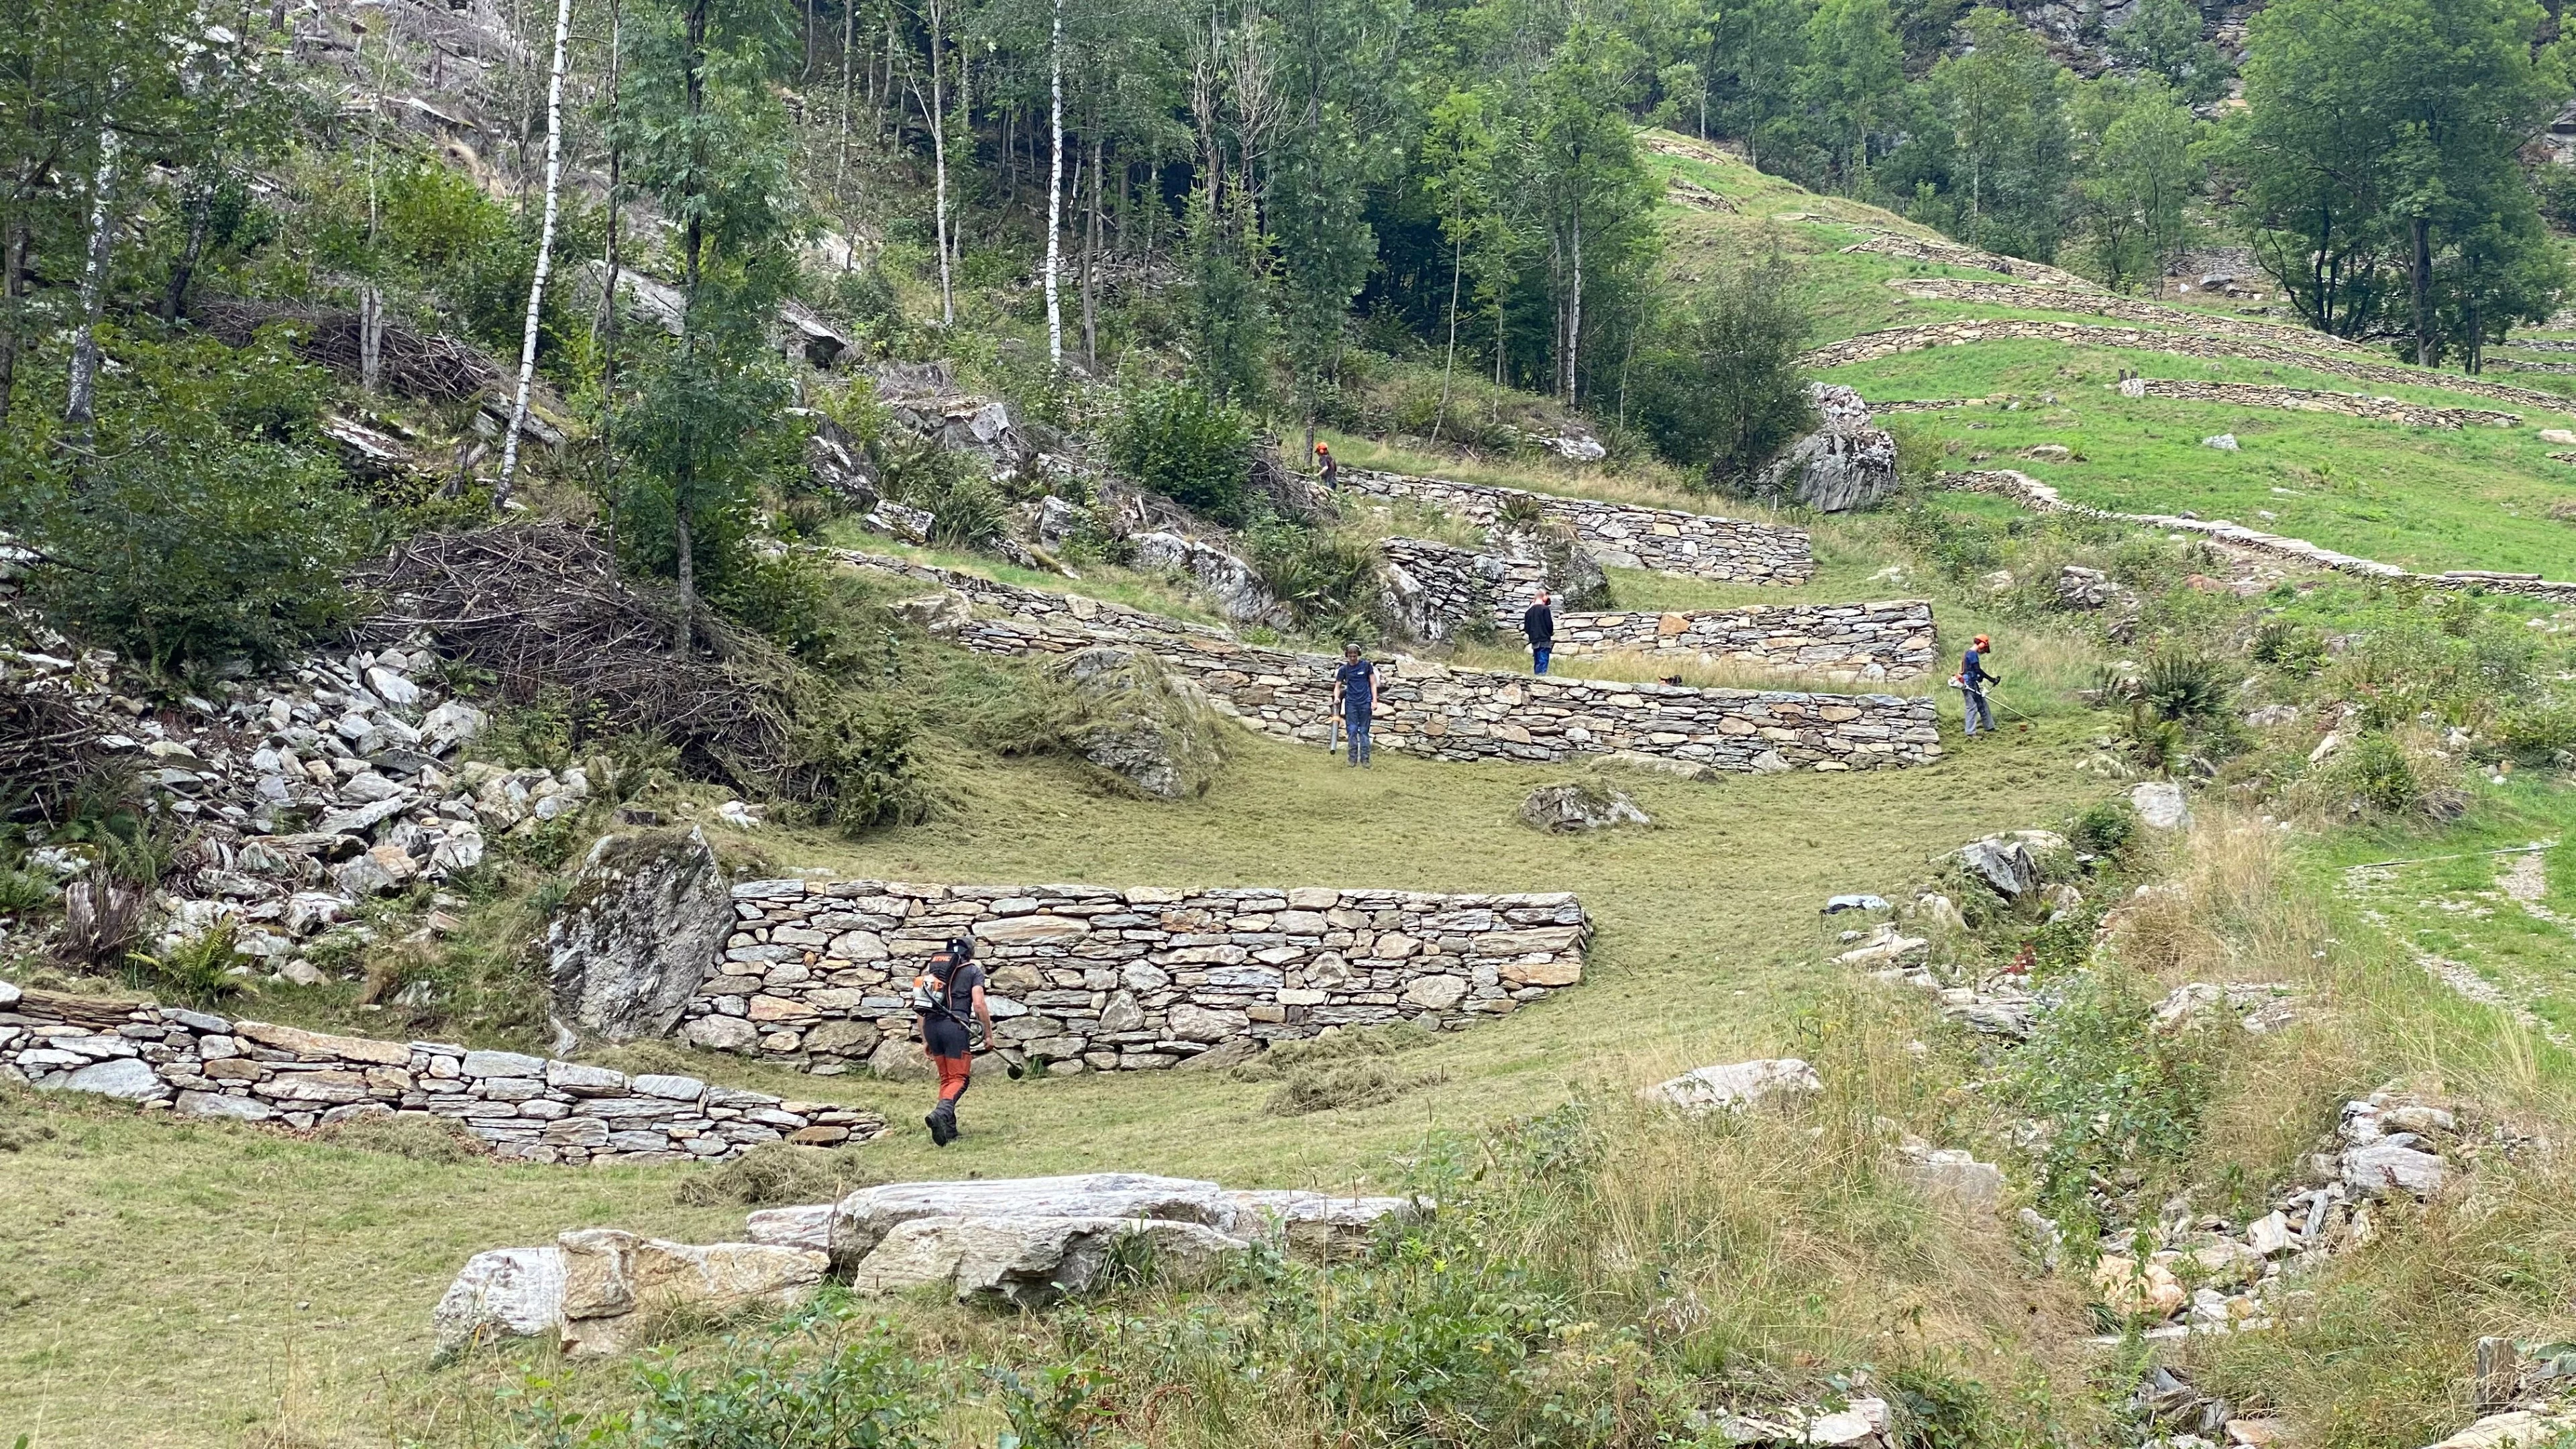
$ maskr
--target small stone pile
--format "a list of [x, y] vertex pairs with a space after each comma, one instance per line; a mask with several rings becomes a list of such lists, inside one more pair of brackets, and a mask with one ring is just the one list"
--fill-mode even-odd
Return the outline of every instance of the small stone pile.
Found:
[[[224, 681], [219, 702], [192, 696], [169, 709], [120, 690], [119, 660], [109, 651], [71, 652], [0, 650], [0, 690], [53, 695], [72, 703], [93, 730], [81, 754], [136, 760], [157, 808], [191, 825], [201, 866], [166, 882], [156, 904], [166, 924], [159, 943], [163, 952], [228, 920], [237, 924], [235, 951], [294, 982], [322, 979], [303, 954], [314, 938], [356, 915], [359, 901], [422, 881], [437, 883], [480, 864], [492, 836], [533, 832], [586, 806], [593, 786], [584, 768], [512, 770], [455, 756], [488, 726], [484, 711], [429, 682], [438, 660], [423, 647], [310, 658], [286, 675], [256, 682]], [[69, 876], [88, 864], [78, 846], [34, 851], [34, 861]], [[9, 623], [23, 633], [59, 641], [13, 611]]]
[[743, 1242], [696, 1247], [649, 1240], [607, 1228], [567, 1232], [552, 1246], [490, 1250], [470, 1259], [431, 1315], [442, 1355], [499, 1338], [559, 1333], [571, 1354], [613, 1353], [637, 1345], [648, 1309], [714, 1309], [794, 1302], [830, 1273], [863, 1294], [882, 1297], [936, 1287], [966, 1304], [1005, 1310], [1037, 1310], [1102, 1287], [1117, 1254], [1139, 1240], [1149, 1245], [1162, 1280], [1185, 1283], [1206, 1279], [1225, 1257], [1262, 1242], [1312, 1262], [1344, 1261], [1361, 1254], [1382, 1223], [1407, 1221], [1430, 1207], [1417, 1199], [1290, 1190], [1231, 1191], [1211, 1182], [1125, 1173], [1100, 1173], [1052, 1178], [891, 1184], [862, 1190], [837, 1203], [753, 1212]]
[[119, 1098], [186, 1116], [258, 1122], [299, 1131], [369, 1117], [410, 1116], [453, 1121], [505, 1159], [568, 1163], [731, 1159], [757, 1143], [784, 1140], [819, 1145], [864, 1141], [885, 1130], [878, 1114], [721, 1087], [678, 1074], [633, 1076], [580, 1063], [432, 1042], [396, 1042], [329, 1034], [123, 999], [107, 999], [21, 989], [0, 982], [0, 1080]]
[[2391, 1201], [2420, 1201], [2437, 1194], [2461, 1167], [2486, 1151], [2512, 1152], [2520, 1143], [2500, 1127], [2481, 1133], [2461, 1109], [2440, 1106], [2394, 1086], [2346, 1104], [2331, 1144], [2311, 1157], [2308, 1177], [2275, 1197], [2271, 1212], [2245, 1221], [2192, 1213], [2178, 1200], [2151, 1230], [2156, 1246], [2140, 1260], [2132, 1233], [2107, 1233], [2092, 1281], [2107, 1306], [2122, 1316], [2148, 1323], [2147, 1339], [2270, 1327], [2281, 1313], [2296, 1312], [2309, 1298], [2286, 1287], [2287, 1275], [2321, 1267], [2327, 1258], [2370, 1241], [2376, 1216]]

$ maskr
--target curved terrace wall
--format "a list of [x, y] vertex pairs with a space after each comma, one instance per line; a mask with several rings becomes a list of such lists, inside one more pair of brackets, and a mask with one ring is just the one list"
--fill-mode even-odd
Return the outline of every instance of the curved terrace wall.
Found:
[[[1696, 688], [1457, 669], [1401, 655], [1381, 668], [1376, 746], [1447, 760], [1492, 759], [1549, 762], [1584, 754], [1634, 754], [1729, 771], [1840, 770], [1901, 767], [1940, 756], [1934, 701], [1928, 697]], [[955, 571], [863, 554], [843, 553], [852, 562], [953, 589], [993, 614], [942, 628], [955, 644], [984, 652], [1011, 655], [1062, 654], [1099, 646], [1141, 647], [1204, 690], [1220, 709], [1255, 730], [1321, 746], [1332, 735], [1331, 686], [1337, 658], [1245, 644], [1224, 632], [1089, 599], [1020, 588]]]
[[1867, 333], [1809, 352], [1802, 365], [1822, 371], [1934, 348], [1988, 341], [2039, 340], [2074, 346], [2162, 353], [2212, 360], [2243, 360], [2304, 369], [2382, 385], [2415, 386], [2492, 399], [2561, 415], [2576, 411], [2576, 400], [2461, 375], [2356, 361], [2259, 341], [2029, 319], [1993, 319], [1912, 325]]
[[1495, 525], [1506, 502], [1516, 498], [1534, 500], [1544, 518], [1570, 528], [1585, 551], [1605, 565], [1748, 583], [1795, 584], [1807, 582], [1815, 571], [1808, 534], [1804, 530], [1694, 513], [1596, 501], [1444, 479], [1344, 468], [1340, 474], [1342, 486], [1358, 493], [1425, 503], [1489, 528]]
[[829, 1075], [885, 1049], [917, 1059], [904, 989], [948, 937], [972, 936], [987, 970], [997, 1041], [1068, 1070], [1142, 1070], [1237, 1060], [1267, 1042], [1313, 1036], [1325, 1028], [1403, 1022], [1453, 1030], [1580, 982], [1590, 922], [1572, 894], [1442, 894], [1328, 887], [1179, 889], [1080, 885], [931, 885], [881, 881], [780, 879], [735, 886], [736, 927], [711, 975], [685, 1008], [679, 1034], [691, 1043], [786, 1061]]
[[584, 1064], [433, 1042], [394, 1042], [321, 1033], [125, 999], [88, 998], [0, 985], [0, 1076], [14, 1075], [40, 1089], [90, 1092], [194, 1117], [240, 1120], [299, 1130], [370, 1116], [413, 1114], [452, 1120], [505, 1158], [564, 1163], [729, 1159], [760, 1143], [781, 1139], [823, 1145], [868, 1139], [885, 1129], [875, 1113], [783, 1099], [678, 1075], [634, 1076]]

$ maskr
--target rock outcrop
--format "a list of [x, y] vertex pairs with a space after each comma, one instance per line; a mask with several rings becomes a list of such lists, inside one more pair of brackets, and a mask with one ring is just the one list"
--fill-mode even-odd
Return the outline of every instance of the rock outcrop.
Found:
[[1765, 469], [1755, 484], [1758, 494], [1783, 498], [1830, 513], [1867, 509], [1894, 495], [1899, 485], [1895, 439], [1872, 422], [1867, 405], [1856, 390], [1840, 384], [1810, 384], [1821, 424]]
[[730, 884], [701, 831], [687, 830], [606, 836], [597, 841], [547, 927], [545, 945], [555, 1020], [577, 1035], [622, 1042], [668, 1034], [704, 979], [732, 923]]
[[1775, 1101], [1785, 1102], [1822, 1092], [1823, 1082], [1814, 1069], [1800, 1058], [1758, 1060], [1699, 1068], [1640, 1091], [1641, 1099], [1673, 1108], [1693, 1116], [1721, 1110], [1737, 1110]]
[[546, 1246], [490, 1250], [471, 1257], [431, 1312], [438, 1354], [443, 1359], [504, 1338], [556, 1337], [568, 1356], [602, 1356], [639, 1347], [660, 1317], [677, 1313], [696, 1318], [791, 1305], [809, 1295], [825, 1276], [827, 1256], [811, 1249], [759, 1243], [688, 1245], [605, 1228], [569, 1231]]
[[1800, 584], [1812, 577], [1814, 566], [1808, 535], [1802, 530], [1677, 510], [1649, 508], [1426, 477], [1343, 468], [1342, 487], [1357, 493], [1426, 503], [1488, 530], [1506, 525], [1506, 515], [1564, 526], [1580, 548], [1599, 564], [1750, 583]]
[[1057, 674], [1071, 683], [1084, 708], [1083, 722], [1073, 733], [1070, 744], [1085, 760], [1136, 793], [1163, 800], [1193, 798], [1206, 793], [1225, 760], [1216, 714], [1201, 689], [1168, 673], [1150, 652], [1140, 648], [1094, 648], [1068, 656], [1052, 665]]
[[1288, 620], [1284, 609], [1249, 563], [1232, 553], [1174, 532], [1158, 531], [1134, 534], [1129, 539], [1136, 567], [1169, 571], [1184, 576], [1233, 622], [1284, 625]]
[[1517, 813], [1522, 823], [1549, 833], [1571, 834], [1588, 832], [1622, 824], [1651, 825], [1651, 818], [1624, 793], [1592, 782], [1572, 782], [1540, 788], [1525, 798]]

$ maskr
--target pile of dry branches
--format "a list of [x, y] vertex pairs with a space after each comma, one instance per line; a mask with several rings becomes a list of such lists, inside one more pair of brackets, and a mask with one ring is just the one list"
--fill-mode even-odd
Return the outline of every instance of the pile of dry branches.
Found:
[[619, 577], [609, 552], [595, 535], [567, 523], [546, 523], [414, 536], [359, 572], [352, 582], [376, 595], [380, 606], [361, 631], [362, 641], [385, 646], [425, 630], [445, 659], [491, 672], [505, 701], [524, 705], [552, 689], [597, 708], [606, 731], [650, 733], [676, 748], [686, 773], [759, 794], [811, 800], [831, 788], [799, 760], [800, 707], [810, 690], [795, 664], [764, 641], [703, 615], [698, 628], [713, 657], [674, 655], [677, 601]]
[[47, 814], [98, 761], [98, 722], [69, 699], [55, 693], [0, 689], [0, 780], [9, 783], [5, 794], [0, 794], [0, 809], [13, 809], [25, 801], [15, 797], [20, 790]]
[[[353, 377], [359, 371], [362, 357], [361, 316], [357, 311], [297, 302], [208, 297], [193, 304], [190, 318], [230, 346], [247, 346], [259, 328], [275, 321], [295, 324], [298, 334], [294, 349], [300, 357]], [[468, 342], [440, 334], [422, 335], [388, 319], [381, 323], [378, 338], [382, 385], [397, 395], [441, 401], [465, 400], [499, 385], [500, 371]]]

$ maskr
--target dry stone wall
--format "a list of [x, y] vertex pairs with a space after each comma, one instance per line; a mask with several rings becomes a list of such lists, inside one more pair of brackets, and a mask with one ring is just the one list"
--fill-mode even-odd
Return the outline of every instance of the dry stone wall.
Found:
[[2444, 590], [2476, 590], [2576, 603], [2576, 582], [2551, 581], [2534, 574], [2460, 570], [2434, 575], [2414, 573], [2395, 565], [2339, 553], [2302, 540], [2259, 532], [2225, 520], [2204, 520], [2164, 515], [2118, 513], [2066, 502], [2055, 489], [2015, 470], [1989, 470], [1942, 475], [1948, 487], [2003, 496], [2039, 511], [2067, 513], [2177, 532], [2197, 533], [2227, 545], [2335, 571], [2413, 583]]
[[[1990, 253], [1943, 238], [1888, 232], [1843, 249], [1846, 254], [1865, 253], [1992, 272], [2029, 280], [2013, 290], [2026, 292], [2036, 287], [2080, 293], [2098, 292], [2097, 285], [2073, 273], [2044, 264]], [[1903, 279], [1909, 283], [1926, 279]], [[1971, 282], [1967, 285], [1992, 285]]]
[[1590, 924], [1571, 893], [1447, 895], [1324, 887], [1183, 889], [1074, 885], [978, 886], [780, 879], [735, 885], [736, 924], [721, 961], [684, 1013], [684, 1040], [833, 1073], [883, 1053], [889, 1065], [918, 1058], [905, 991], [928, 957], [951, 937], [972, 937], [987, 972], [998, 1043], [1065, 1072], [1151, 1069], [1235, 1061], [1270, 1041], [1313, 1036], [1325, 1028], [1407, 1021], [1442, 1030], [1513, 1010], [1581, 980]]
[[1533, 500], [1543, 517], [1571, 529], [1582, 549], [1604, 565], [1749, 583], [1800, 584], [1811, 579], [1814, 569], [1809, 536], [1804, 530], [1693, 513], [1595, 501], [1433, 478], [1346, 468], [1339, 474], [1343, 487], [1374, 496], [1429, 504], [1487, 529], [1496, 526], [1506, 501]]
[[1557, 621], [1555, 652], [1561, 657], [1640, 652], [1658, 660], [1747, 665], [1823, 677], [1840, 682], [1912, 680], [1932, 670], [1937, 644], [1932, 607], [1926, 600], [1832, 605], [1810, 604], [1683, 612], [1619, 611], [1561, 614]]
[[2152, 352], [2212, 360], [2241, 360], [2298, 368], [2380, 385], [2417, 386], [2492, 399], [2562, 416], [2576, 410], [2565, 397], [2458, 375], [2353, 360], [2262, 341], [2028, 319], [1989, 319], [1904, 326], [1864, 334], [1809, 352], [1801, 363], [1817, 371], [1849, 366], [1936, 347], [1991, 341], [2037, 340], [2070, 346]]
[[1920, 300], [1943, 300], [1999, 306], [2097, 315], [2144, 325], [2286, 345], [2310, 352], [2339, 353], [2371, 361], [2385, 355], [2303, 327], [2164, 305], [2091, 289], [2072, 293], [2058, 288], [1979, 280], [1974, 278], [1893, 278], [1887, 285]]
[[[1714, 689], [1463, 670], [1401, 655], [1382, 667], [1375, 745], [1445, 760], [1556, 761], [1583, 754], [1624, 754], [1725, 771], [1843, 770], [1898, 767], [1925, 762], [1941, 755], [1933, 699], [1892, 695]], [[1252, 729], [1321, 746], [1330, 738], [1333, 657], [1248, 645], [1215, 630], [1088, 599], [1042, 593], [904, 561], [847, 553], [849, 561], [951, 588], [1000, 614], [934, 625], [962, 648], [1007, 655], [1061, 654], [1103, 646], [1140, 647], [1205, 691], [1218, 708]]]
[[0, 1079], [114, 1097], [185, 1116], [251, 1121], [299, 1130], [372, 1116], [408, 1115], [452, 1120], [505, 1158], [558, 1163], [727, 1159], [767, 1140], [828, 1144], [867, 1140], [885, 1128], [876, 1113], [782, 1099], [677, 1075], [633, 1075], [577, 1063], [433, 1042], [397, 1042], [327, 1034], [131, 1000], [109, 1000], [27, 990], [0, 983]]
[[[1554, 652], [1561, 657], [1643, 652], [1671, 662], [1725, 663], [1813, 675], [1841, 682], [1906, 680], [1923, 676], [1933, 663], [1936, 645], [1931, 605], [1924, 600], [1838, 605], [1750, 606], [1722, 611], [1558, 611]], [[1381, 541], [1387, 555], [1420, 590], [1434, 628], [1416, 631], [1426, 639], [1446, 639], [1480, 625], [1511, 634], [1546, 582], [1543, 562], [1508, 560], [1427, 540], [1392, 538]]]
[[2517, 427], [2524, 421], [2520, 414], [2474, 409], [2432, 407], [2383, 397], [2256, 384], [2167, 379], [2129, 378], [2117, 385], [2123, 397], [2158, 398], [2340, 414], [2366, 420], [2454, 430], [2472, 426]]

